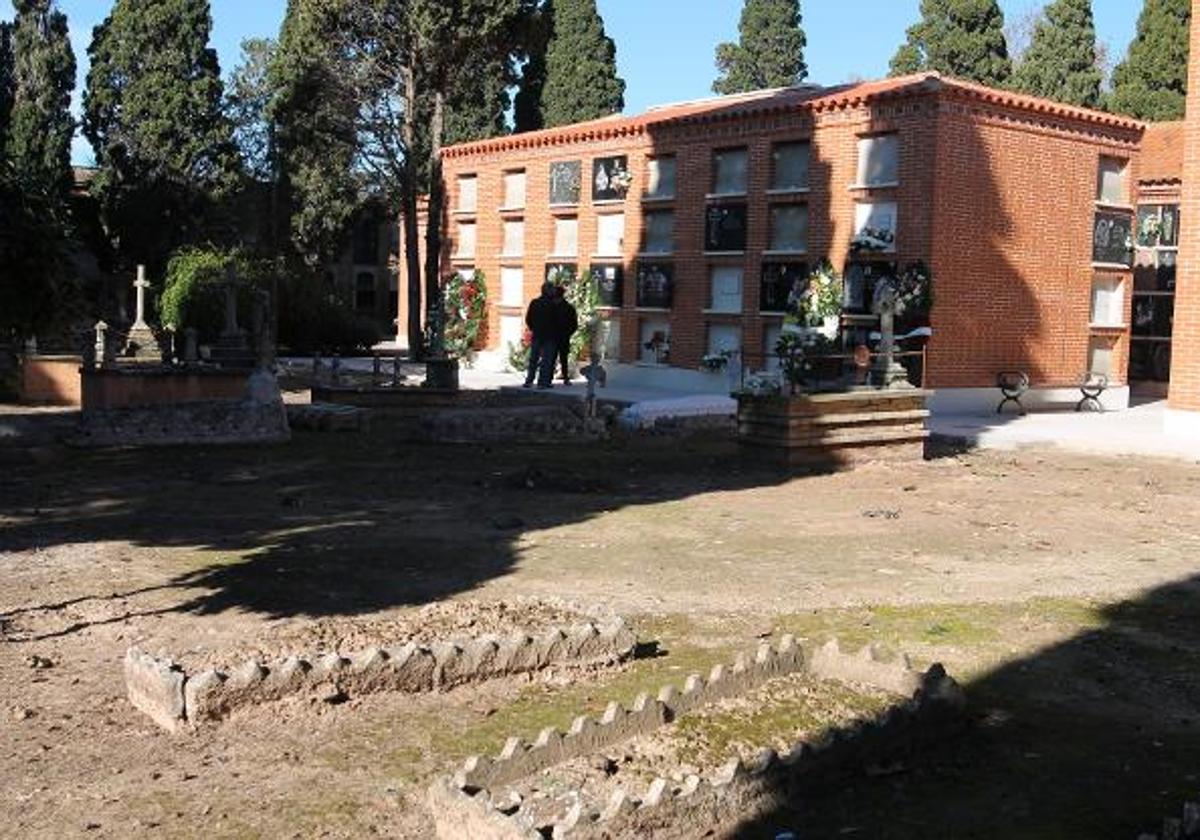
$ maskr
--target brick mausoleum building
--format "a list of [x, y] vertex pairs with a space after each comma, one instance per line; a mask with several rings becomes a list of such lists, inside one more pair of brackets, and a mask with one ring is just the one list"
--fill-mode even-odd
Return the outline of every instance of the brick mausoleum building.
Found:
[[612, 379], [721, 392], [727, 379], [698, 370], [705, 353], [738, 349], [748, 369], [768, 368], [789, 287], [826, 258], [847, 278], [842, 333], [848, 347], [861, 342], [876, 324], [869, 312], [874, 279], [922, 260], [935, 278], [925, 381], [938, 392], [935, 408], [995, 407], [997, 371], [1024, 369], [1048, 398], [1087, 371], [1107, 373], [1116, 385], [1104, 395], [1109, 406], [1124, 406], [1133, 383], [1165, 381], [1169, 374], [1184, 137], [1182, 124], [1149, 126], [1134, 120], [928, 74], [828, 88], [796, 87], [661, 107], [640, 116], [611, 118], [451, 147], [444, 150], [446, 270], [481, 270], [488, 279], [490, 302], [487, 348], [503, 358], [508, 344], [521, 341], [523, 310], [551, 269], [562, 264], [599, 273]]

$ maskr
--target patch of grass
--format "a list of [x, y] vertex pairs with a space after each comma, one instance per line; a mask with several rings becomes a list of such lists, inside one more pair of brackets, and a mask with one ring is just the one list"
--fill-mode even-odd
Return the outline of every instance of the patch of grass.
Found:
[[701, 767], [711, 767], [737, 757], [748, 758], [765, 747], [785, 751], [804, 738], [814, 736], [855, 719], [870, 718], [885, 709], [894, 700], [881, 692], [860, 693], [849, 687], [833, 682], [791, 678], [754, 693], [762, 703], [755, 702], [749, 710], [737, 707], [706, 710], [684, 716], [675, 727], [673, 734], [680, 758], [685, 762]]
[[502, 707], [489, 717], [455, 733], [440, 726], [434, 729], [433, 746], [438, 754], [456, 762], [472, 754], [497, 754], [507, 738], [514, 735], [533, 740], [542, 729], [551, 726], [565, 732], [576, 716], [583, 714], [598, 717], [610, 702], [617, 701], [628, 707], [643, 692], [653, 695], [665, 684], [672, 683], [681, 689], [688, 675], [698, 673], [706, 675], [714, 665], [731, 662], [735, 653], [733, 646], [717, 644], [705, 647], [687, 641], [691, 623], [685, 616], [664, 616], [637, 620], [635, 625], [639, 638], [658, 640], [662, 655], [636, 660], [617, 672], [600, 672], [590, 679], [583, 678], [564, 686], [537, 684], [525, 688], [515, 701]]

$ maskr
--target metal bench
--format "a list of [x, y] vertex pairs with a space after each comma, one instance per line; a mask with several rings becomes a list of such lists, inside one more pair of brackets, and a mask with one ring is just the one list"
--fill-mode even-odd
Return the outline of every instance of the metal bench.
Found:
[[[1022, 400], [1031, 387], [1031, 379], [1025, 371], [1000, 371], [996, 377], [996, 384], [1003, 396], [997, 408], [997, 414], [1002, 414], [1009, 402], [1015, 405], [1020, 416], [1027, 415], [1027, 410]], [[1089, 372], [1085, 372], [1068, 386], [1080, 390], [1081, 398], [1076, 404], [1075, 409], [1079, 413], [1086, 409], [1103, 412], [1102, 396], [1109, 385], [1108, 375]]]

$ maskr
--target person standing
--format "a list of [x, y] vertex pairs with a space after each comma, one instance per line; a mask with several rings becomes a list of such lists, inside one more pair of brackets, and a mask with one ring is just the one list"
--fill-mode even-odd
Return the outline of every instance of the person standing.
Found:
[[563, 383], [569, 385], [571, 380], [569, 367], [571, 344], [571, 339], [578, 329], [578, 314], [576, 309], [566, 298], [565, 287], [559, 285], [556, 289], [555, 309], [556, 321], [556, 343], [558, 359], [560, 364]]
[[543, 284], [540, 296], [531, 302], [526, 313], [526, 325], [532, 336], [524, 388], [532, 387], [536, 375], [539, 388], [546, 389], [551, 388], [557, 354], [556, 345], [556, 337], [558, 330], [558, 323], [555, 286], [548, 282]]

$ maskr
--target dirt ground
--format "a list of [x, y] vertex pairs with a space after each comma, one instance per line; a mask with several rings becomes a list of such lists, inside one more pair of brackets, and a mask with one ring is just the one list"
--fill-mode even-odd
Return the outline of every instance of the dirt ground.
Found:
[[[960, 454], [916, 465], [874, 465], [840, 475], [794, 476], [742, 458], [730, 442], [708, 438], [624, 440], [581, 447], [442, 447], [408, 442], [378, 422], [370, 435], [298, 435], [288, 446], [86, 453], [48, 450], [34, 463], [8, 463], [0, 480], [0, 826], [12, 837], [427, 837], [432, 829], [422, 801], [426, 782], [473, 752], [498, 750], [508, 735], [568, 724], [574, 715], [708, 668], [785, 631], [811, 643], [836, 635], [853, 645], [875, 640], [946, 665], [968, 690], [972, 722], [966, 734], [893, 770], [839, 781], [741, 829], [743, 837], [772, 836], [786, 827], [802, 837], [1131, 838], [1197, 797], [1200, 747], [1200, 504], [1200, 465], [1083, 457], [1048, 451]], [[197, 663], [232, 662], [252, 654], [464, 635], [615, 613], [626, 617], [662, 654], [596, 673], [554, 672], [431, 696], [375, 695], [332, 706], [308, 697], [242, 711], [222, 724], [171, 737], [125, 701], [119, 661], [132, 644]], [[687, 731], [679, 750], [704, 773], [724, 762], [716, 757], [770, 744], [780, 725], [804, 733], [835, 718], [846, 701], [819, 710], [765, 693], [760, 701], [716, 710]]]

